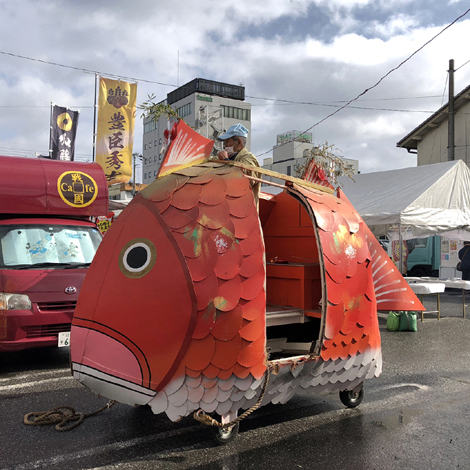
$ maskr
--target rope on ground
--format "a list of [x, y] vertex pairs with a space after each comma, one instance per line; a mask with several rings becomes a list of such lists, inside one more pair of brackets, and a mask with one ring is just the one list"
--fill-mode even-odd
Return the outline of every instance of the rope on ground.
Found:
[[214, 426], [221, 428], [226, 431], [244, 419], [256, 410], [260, 406], [266, 392], [269, 381], [270, 372], [272, 367], [268, 366], [265, 373], [265, 379], [261, 393], [257, 401], [254, 405], [239, 416], [233, 420], [228, 423], [223, 424], [219, 422], [215, 419], [208, 415], [201, 409], [193, 414], [193, 418], [205, 425]]
[[116, 403], [114, 400], [110, 400], [107, 404], [95, 411], [88, 413], [77, 413], [74, 408], [67, 406], [58, 406], [48, 411], [40, 412], [33, 412], [29, 413], [24, 416], [24, 424], [34, 426], [55, 424], [55, 429], [58, 431], [68, 431], [76, 427], [82, 423], [84, 419], [95, 415], [107, 409], [109, 409]]

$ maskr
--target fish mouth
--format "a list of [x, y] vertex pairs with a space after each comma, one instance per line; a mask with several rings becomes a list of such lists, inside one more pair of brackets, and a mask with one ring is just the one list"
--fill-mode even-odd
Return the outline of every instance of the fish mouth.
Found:
[[121, 403], [131, 405], [146, 405], [156, 394], [156, 392], [147, 388], [104, 372], [82, 364], [72, 362], [72, 369], [74, 378], [94, 392]]
[[143, 380], [146, 375], [146, 368], [141, 366], [144, 361], [140, 361], [136, 354], [140, 352], [138, 348], [132, 347], [133, 343], [123, 344], [123, 339], [127, 339], [101, 324], [102, 331], [76, 325], [72, 325], [71, 334], [71, 365], [74, 378], [95, 393], [119, 402], [131, 405], [146, 405], [157, 393], [149, 387], [149, 380]]

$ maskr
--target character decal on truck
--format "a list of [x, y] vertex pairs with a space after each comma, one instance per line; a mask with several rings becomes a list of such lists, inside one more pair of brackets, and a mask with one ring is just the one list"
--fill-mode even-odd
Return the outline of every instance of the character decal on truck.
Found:
[[68, 171], [59, 176], [57, 184], [59, 195], [65, 203], [73, 207], [85, 207], [93, 203], [97, 196], [98, 192], [98, 186], [91, 176], [87, 175], [86, 173], [74, 171]]

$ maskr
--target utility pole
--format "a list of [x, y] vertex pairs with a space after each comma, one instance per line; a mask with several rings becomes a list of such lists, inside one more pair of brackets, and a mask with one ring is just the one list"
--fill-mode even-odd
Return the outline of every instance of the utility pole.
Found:
[[448, 118], [448, 160], [451, 161], [455, 160], [455, 124], [454, 120], [455, 116], [454, 103], [454, 60], [450, 58], [449, 63], [449, 95]]
[[133, 183], [132, 196], [134, 197], [136, 193], [136, 163], [137, 159], [142, 159], [142, 155], [138, 153], [134, 153], [132, 154], [133, 160]]
[[95, 73], [95, 77], [94, 96], [94, 105], [93, 126], [93, 151], [92, 160], [94, 163], [96, 156], [96, 146], [97, 130], [96, 128], [97, 124], [97, 111], [98, 107], [97, 100], [97, 91], [98, 75], [99, 74]]

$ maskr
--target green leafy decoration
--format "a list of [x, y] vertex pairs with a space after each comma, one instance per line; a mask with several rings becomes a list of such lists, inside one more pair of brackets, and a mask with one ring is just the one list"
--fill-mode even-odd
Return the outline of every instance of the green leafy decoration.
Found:
[[153, 122], [157, 122], [161, 116], [165, 116], [169, 119], [173, 118], [177, 120], [181, 119], [176, 111], [168, 104], [164, 102], [155, 103], [155, 96], [154, 94], [148, 95], [148, 99], [141, 104], [136, 107], [142, 111], [142, 117], [146, 119], [151, 118]]

